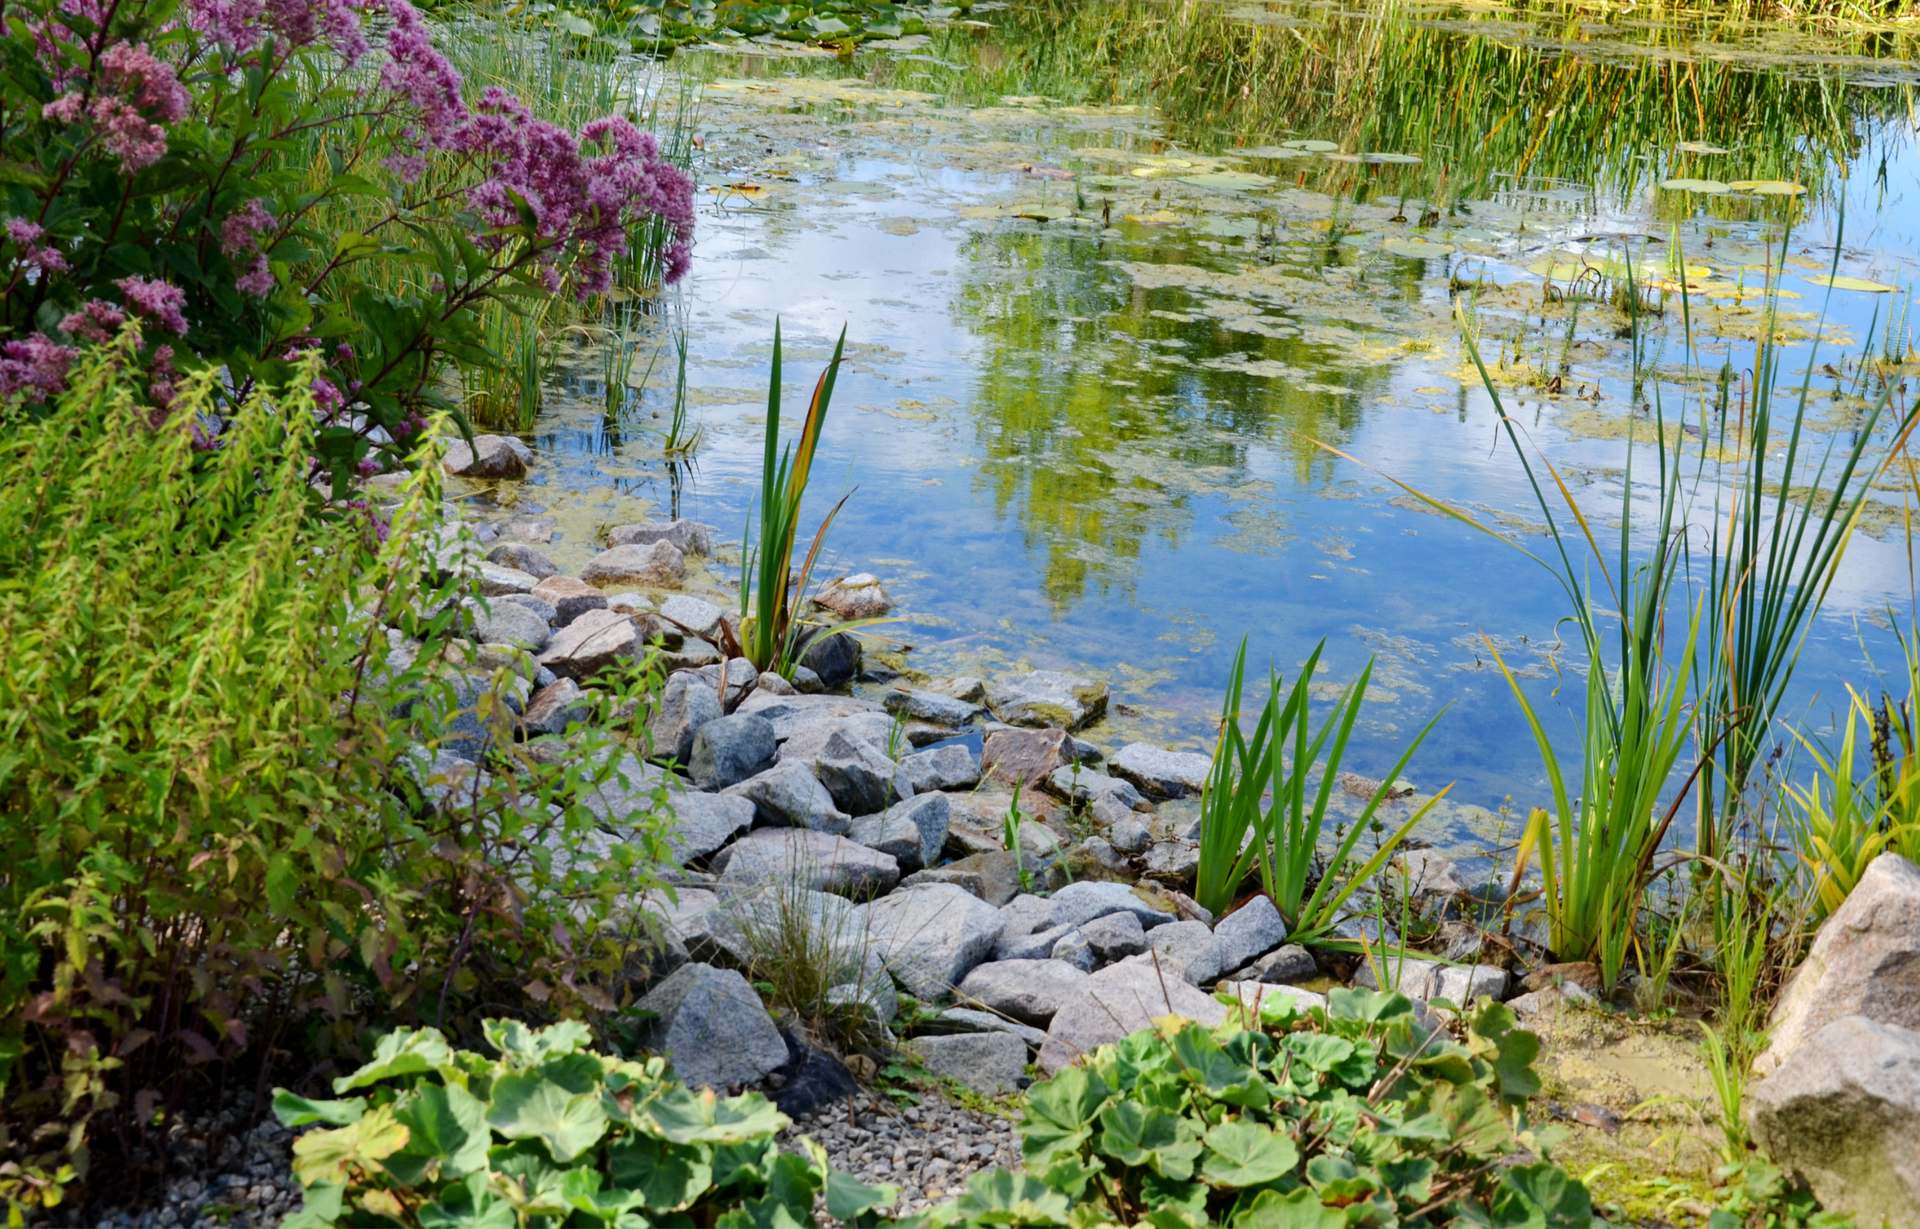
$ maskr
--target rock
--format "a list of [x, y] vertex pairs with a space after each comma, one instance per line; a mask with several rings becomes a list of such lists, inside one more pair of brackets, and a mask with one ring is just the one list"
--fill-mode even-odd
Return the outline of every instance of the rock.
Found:
[[1177, 968], [1186, 981], [1196, 985], [1207, 985], [1218, 979], [1221, 971], [1220, 956], [1212, 934], [1202, 922], [1183, 920], [1158, 927], [1147, 937], [1148, 955], [1157, 955], [1169, 972]]
[[[914, 877], [917, 883], [953, 883], [997, 909], [1029, 889], [1021, 880], [1022, 861], [1006, 850], [990, 849], [918, 872]], [[1032, 866], [1026, 865], [1030, 879], [1033, 873]]]
[[1070, 762], [1068, 737], [1063, 730], [1000, 729], [986, 736], [981, 763], [981, 778], [1010, 788], [1016, 784], [1031, 792], [1052, 773]]
[[744, 699], [751, 695], [757, 686], [758, 674], [749, 660], [744, 658], [732, 658], [723, 663], [717, 662], [689, 671], [695, 678], [703, 681], [718, 695], [721, 690], [723, 669], [725, 680], [725, 694], [721, 701], [724, 711], [736, 712]]
[[813, 599], [815, 603], [847, 620], [866, 619], [883, 617], [893, 610], [895, 604], [876, 578], [868, 573], [858, 573], [834, 581], [822, 589]]
[[1591, 996], [1600, 992], [1601, 972], [1599, 966], [1591, 962], [1566, 962], [1542, 966], [1527, 974], [1522, 980], [1523, 989], [1532, 991], [1572, 984]]
[[931, 689], [964, 701], [983, 704], [986, 698], [986, 685], [982, 679], [972, 676], [953, 676], [931, 680], [928, 685]]
[[1103, 837], [1095, 835], [1087, 838], [1064, 851], [1049, 873], [1059, 875], [1058, 887], [1082, 879], [1124, 881], [1130, 881], [1131, 876], [1127, 871], [1127, 860]]
[[946, 726], [959, 726], [967, 724], [980, 709], [976, 705], [934, 692], [899, 689], [888, 690], [883, 699], [887, 711], [915, 719]]
[[984, 1095], [996, 1095], [1015, 1092], [1025, 1085], [1028, 1047], [1023, 1039], [1008, 1032], [993, 1031], [917, 1037], [905, 1043], [905, 1048], [916, 1056], [930, 1073], [953, 1079], [975, 1092]]
[[[1363, 802], [1370, 802], [1385, 789], [1384, 782], [1351, 771], [1340, 773], [1337, 779], [1342, 791]], [[1410, 783], [1397, 780], [1392, 788], [1386, 791], [1385, 801], [1411, 796], [1416, 788]]]
[[695, 734], [704, 726], [721, 718], [723, 714], [716, 686], [690, 672], [681, 672], [668, 676], [658, 707], [649, 723], [653, 756], [685, 766], [691, 762]]
[[1770, 1017], [1771, 1045], [1754, 1064], [1762, 1075], [1776, 1071], [1810, 1037], [1838, 1018], [1855, 1015], [1912, 1030], [1920, 1030], [1920, 866], [1888, 851], [1872, 860], [1843, 904], [1821, 925], [1805, 961], [1787, 983]]
[[1067, 963], [1086, 972], [1090, 973], [1100, 966], [1100, 962], [1083, 934], [1078, 929], [1068, 928], [1068, 933], [1055, 943], [1049, 958]]
[[1151, 838], [1147, 825], [1130, 816], [1112, 824], [1107, 831], [1107, 840], [1116, 850], [1130, 855], [1139, 853], [1149, 845]]
[[586, 583], [600, 587], [635, 585], [645, 587], [659, 587], [677, 582], [685, 576], [684, 555], [670, 543], [662, 541], [648, 546], [616, 546], [595, 556], [582, 568], [580, 578]]
[[1004, 933], [994, 949], [993, 956], [994, 961], [1029, 960], [1043, 960], [1048, 959], [1059, 940], [1070, 934], [1079, 933], [1071, 926], [1058, 926], [1020, 935]]
[[1100, 964], [1106, 964], [1144, 952], [1146, 948], [1146, 935], [1137, 916], [1130, 912], [1123, 911], [1105, 915], [1080, 925], [1077, 930]]
[[704, 723], [694, 735], [689, 762], [689, 773], [696, 785], [703, 790], [720, 790], [745, 780], [773, 766], [778, 750], [772, 724], [758, 716], [737, 714]]
[[517, 594], [530, 593], [539, 582], [539, 578], [517, 569], [483, 561], [477, 568], [477, 583], [480, 594], [487, 597], [496, 597], [511, 593]]
[[1254, 897], [1218, 922], [1213, 931], [1222, 969], [1238, 969], [1284, 943], [1288, 935], [1288, 929], [1278, 910], [1269, 898], [1263, 895]]
[[573, 577], [553, 576], [542, 580], [532, 591], [532, 595], [552, 605], [556, 613], [553, 623], [558, 626], [568, 626], [587, 611], [608, 609], [604, 591]]
[[654, 792], [669, 775], [658, 768], [645, 763], [630, 753], [616, 747], [602, 753], [611, 764], [605, 780], [596, 785], [581, 787], [577, 799], [590, 809], [601, 822], [617, 831], [632, 826], [630, 817], [635, 814], [650, 814], [654, 804]]
[[1203, 791], [1211, 766], [1210, 757], [1200, 754], [1175, 752], [1144, 742], [1127, 744], [1111, 759], [1110, 766], [1116, 775], [1130, 782], [1151, 798], [1180, 798], [1199, 795]]
[[705, 915], [708, 933], [705, 945], [687, 944], [697, 958], [753, 974], [757, 964], [784, 958], [785, 953], [804, 948], [831, 985], [854, 983], [891, 988], [877, 952], [867, 943], [859, 908], [844, 897], [807, 887], [804, 883], [790, 880], [749, 885], [722, 884], [728, 890], [718, 907]]
[[[1920, 1054], [1920, 1031], [1857, 1014], [1830, 1020], [1811, 1033], [1802, 1026], [1798, 1041], [1776, 1065], [1773, 1074], [1746, 1088], [1745, 1109], [1757, 1143], [1792, 1177], [1805, 1181], [1827, 1211], [1850, 1214], [1859, 1225], [1920, 1226]], [[1880, 905], [1855, 915], [1873, 927]], [[1853, 955], [1838, 943], [1828, 947], [1843, 962]], [[1884, 853], [1869, 865], [1868, 874], [1879, 864], [1898, 855]], [[1880, 938], [1869, 931], [1854, 935], [1854, 943]], [[1838, 964], [1831, 962], [1815, 976], [1823, 981]], [[1886, 965], [1873, 966], [1872, 977], [1885, 978]], [[1830, 928], [1848, 906], [1844, 905], [1826, 924]], [[1905, 964], [1911, 987], [1913, 963]]]
[[1365, 960], [1356, 968], [1351, 980], [1355, 987], [1372, 990], [1390, 989], [1399, 991], [1411, 998], [1424, 1001], [1433, 998], [1441, 966], [1431, 961], [1402, 957], [1388, 952], [1376, 952], [1374, 957], [1381, 969], [1377, 977], [1373, 963]]
[[867, 932], [896, 980], [917, 997], [930, 1000], [942, 998], [991, 952], [1004, 925], [997, 909], [958, 887], [938, 883], [918, 885], [886, 896], [863, 907]]
[[754, 820], [754, 809], [751, 803], [742, 799], [707, 793], [677, 787], [677, 779], [673, 779], [676, 787], [669, 789], [668, 802], [674, 814], [674, 822], [664, 836], [675, 860], [682, 865], [721, 849], [737, 835], [750, 829]]
[[1504, 969], [1485, 965], [1443, 965], [1438, 968], [1433, 986], [1432, 998], [1445, 999], [1463, 1009], [1469, 1008], [1483, 996], [1491, 997], [1496, 1003], [1505, 997], [1509, 984], [1509, 975]]
[[591, 715], [592, 705], [573, 679], [558, 679], [553, 683], [534, 692], [527, 705], [521, 723], [530, 736], [564, 734], [569, 725], [586, 720]]
[[872, 982], [851, 982], [838, 984], [828, 989], [827, 1002], [834, 1006], [864, 1006], [871, 1023], [884, 1026], [891, 1023], [898, 1015], [899, 1007], [897, 994], [891, 980], [880, 970]]
[[832, 795], [837, 805], [851, 814], [867, 814], [883, 810], [895, 800], [897, 792], [897, 765], [867, 743], [850, 738], [845, 732], [836, 731], [829, 738], [814, 763], [814, 772]]
[[703, 599], [681, 594], [668, 596], [661, 604], [657, 613], [678, 632], [682, 632], [704, 639], [717, 637], [725, 615], [721, 607]]
[[800, 664], [817, 674], [823, 686], [830, 688], [841, 686], [853, 680], [859, 669], [860, 651], [857, 641], [848, 633], [816, 634], [808, 642], [800, 657]]
[[768, 769], [726, 789], [724, 794], [746, 798], [754, 804], [761, 822], [773, 826], [805, 828], [834, 835], [846, 835], [850, 830], [850, 816], [837, 808], [831, 795], [803, 762], [782, 760]]
[[792, 673], [792, 685], [796, 693], [809, 695], [822, 693], [826, 688], [818, 674], [805, 665], [795, 664]]
[[988, 703], [997, 717], [1012, 725], [1075, 729], [1103, 715], [1107, 707], [1108, 691], [1105, 683], [1073, 674], [1051, 671], [1033, 671], [996, 678], [988, 687]]
[[486, 556], [487, 561], [533, 576], [537, 582], [557, 574], [557, 569], [544, 554], [531, 545], [517, 542], [504, 542], [490, 549]]
[[891, 809], [885, 813], [859, 817], [852, 820], [848, 835], [850, 839], [893, 856], [904, 872], [918, 870], [924, 865], [922, 836], [919, 829], [908, 819], [897, 817]]
[[1032, 894], [1020, 894], [1002, 906], [1000, 910], [1004, 924], [1002, 942], [1047, 929], [1051, 926], [1052, 905], [1048, 899]]
[[1165, 1015], [1178, 1015], [1211, 1027], [1223, 1021], [1229, 1008], [1143, 956], [1129, 958], [1091, 975], [1055, 1014], [1037, 1061], [1048, 1076], [1104, 1044], [1116, 1042]]
[[920, 837], [920, 847], [915, 857], [915, 867], [931, 865], [939, 858], [946, 842], [950, 826], [950, 799], [943, 793], [919, 794], [905, 801], [894, 804], [886, 813], [889, 823], [904, 820], [913, 824]]
[[1407, 889], [1417, 895], [1458, 895], [1466, 891], [1466, 885], [1457, 877], [1454, 862], [1431, 849], [1405, 850], [1393, 859], [1394, 869], [1391, 880], [1398, 886], [1404, 874]]
[[1053, 894], [1052, 922], [1056, 925], [1064, 924], [1079, 926], [1109, 914], [1123, 911], [1132, 913], [1146, 929], [1175, 921], [1173, 914], [1153, 906], [1126, 885], [1114, 883], [1081, 883], [1069, 885]]
[[533, 593], [524, 594], [504, 594], [490, 603], [497, 609], [500, 604], [510, 604], [519, 606], [532, 612], [546, 625], [551, 625], [558, 619], [558, 610], [553, 604], [544, 598]]
[[1046, 778], [1045, 787], [1054, 795], [1075, 803], [1090, 804], [1097, 799], [1111, 798], [1115, 803], [1129, 811], [1145, 801], [1135, 786], [1128, 781], [1081, 767], [1066, 766], [1054, 769]]
[[782, 739], [781, 757], [809, 761], [817, 760], [835, 734], [843, 735], [885, 759], [895, 727], [894, 720], [878, 710], [821, 716], [806, 720], [781, 723], [776, 719], [776, 732]]
[[470, 608], [463, 613], [462, 620], [474, 640], [483, 643], [507, 644], [534, 651], [542, 650], [549, 642], [551, 635], [548, 624], [533, 609], [495, 597], [488, 602], [488, 609]]
[[979, 765], [967, 747], [955, 743], [907, 755], [900, 763], [916, 795], [937, 791], [971, 788], [980, 781]]
[[590, 610], [575, 618], [553, 637], [537, 659], [539, 664], [553, 670], [557, 676], [585, 680], [620, 661], [633, 659], [638, 655], [639, 637], [631, 618], [605, 610]]
[[711, 531], [709, 526], [695, 521], [682, 519], [666, 522], [641, 522], [614, 527], [606, 533], [609, 547], [629, 546], [648, 546], [660, 542], [669, 542], [683, 554], [696, 554], [707, 555], [711, 553]]
[[1050, 1021], [1060, 1006], [1089, 976], [1082, 970], [1064, 962], [1041, 959], [997, 961], [976, 966], [957, 987], [958, 997], [977, 1003], [987, 1010], [1029, 1024], [1043, 1026]]
[[1044, 1043], [1046, 1034], [1043, 1030], [1001, 1018], [991, 1013], [967, 1008], [957, 1007], [944, 1010], [939, 1014], [938, 1019], [963, 1026], [974, 1031], [992, 1031], [1005, 1032], [1020, 1038], [1030, 1047], [1036, 1048]]
[[788, 1062], [788, 1049], [756, 993], [740, 973], [695, 962], [681, 967], [640, 1000], [638, 1006], [657, 1015], [648, 1028], [647, 1046], [669, 1058], [678, 1077], [690, 1086], [711, 1088], [718, 1092], [756, 1081]]
[[1198, 844], [1186, 841], [1161, 841], [1151, 845], [1142, 860], [1149, 873], [1169, 881], [1182, 882], [1191, 880], [1197, 872], [1200, 854]]
[[859, 899], [890, 891], [901, 877], [898, 865], [893, 857], [841, 837], [805, 829], [757, 829], [721, 851], [714, 861], [724, 883], [780, 887], [795, 885]]
[[687, 638], [678, 651], [661, 651], [658, 656], [658, 663], [661, 669], [668, 673], [684, 672], [720, 663], [722, 659], [720, 651], [705, 642]]
[[[779, 1074], [780, 1084], [768, 1092], [768, 1097], [780, 1112], [794, 1118], [818, 1113], [859, 1093], [861, 1087], [846, 1065], [834, 1054], [801, 1041], [789, 1031], [783, 1034], [789, 1046], [789, 1059]], [[835, 987], [828, 995], [833, 1002], [835, 992], [845, 990], [856, 994], [846, 1002], [857, 1001], [857, 987]]]
[[799, 689], [776, 672], [770, 670], [759, 673], [756, 680], [755, 690], [778, 695], [799, 695]]
[[1231, 980], [1242, 981], [1287, 984], [1315, 979], [1321, 975], [1318, 965], [1309, 951], [1300, 945], [1285, 945], [1229, 975]]
[[474, 436], [471, 447], [464, 439], [454, 439], [448, 443], [443, 462], [446, 472], [452, 475], [470, 478], [518, 479], [524, 476], [533, 454], [526, 444], [515, 438], [490, 434]]

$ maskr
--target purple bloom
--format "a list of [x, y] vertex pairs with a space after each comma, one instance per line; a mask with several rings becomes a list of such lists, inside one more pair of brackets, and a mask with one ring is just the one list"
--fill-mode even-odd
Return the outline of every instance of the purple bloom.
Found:
[[24, 248], [38, 241], [43, 233], [43, 228], [37, 224], [24, 219], [14, 218], [6, 222], [7, 235], [12, 242]]
[[262, 253], [255, 256], [250, 271], [236, 278], [235, 283], [236, 288], [245, 294], [256, 298], [267, 298], [277, 286], [277, 280], [272, 271], [268, 257]]
[[261, 236], [275, 230], [276, 222], [261, 198], [256, 198], [222, 221], [220, 230], [222, 251], [230, 258], [259, 249]]
[[134, 276], [114, 282], [121, 289], [130, 307], [137, 313], [154, 318], [162, 327], [183, 336], [188, 332], [188, 325], [182, 312], [185, 302], [184, 291], [163, 281]]
[[389, 90], [406, 98], [418, 112], [418, 122], [427, 145], [433, 148], [453, 148], [470, 118], [461, 95], [462, 80], [447, 58], [434, 47], [424, 19], [407, 0], [388, 0], [387, 6], [395, 24], [387, 45], [388, 61], [382, 71], [382, 84]]
[[126, 320], [126, 313], [115, 305], [99, 299], [92, 299], [82, 305], [80, 309], [64, 317], [59, 324], [60, 331], [83, 340], [99, 343], [107, 341]]
[[156, 59], [144, 44], [134, 45], [122, 42], [105, 50], [98, 59], [101, 88], [128, 96], [134, 106], [153, 115], [160, 123], [176, 122], [187, 113], [192, 100], [186, 89], [177, 80], [172, 66]]
[[24, 390], [31, 390], [30, 399], [39, 400], [64, 390], [67, 370], [80, 353], [75, 349], [60, 345], [43, 335], [35, 333], [23, 340], [7, 342], [0, 346], [0, 397], [7, 397]]

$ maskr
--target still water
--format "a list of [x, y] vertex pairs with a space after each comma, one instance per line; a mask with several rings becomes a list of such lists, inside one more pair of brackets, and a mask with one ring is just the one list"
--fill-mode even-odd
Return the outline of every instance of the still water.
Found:
[[[835, 394], [805, 529], [849, 493], [828, 542], [829, 573], [876, 572], [900, 604], [910, 665], [933, 675], [1066, 667], [1110, 680], [1114, 712], [1089, 736], [1113, 746], [1137, 737], [1205, 751], [1236, 645], [1287, 675], [1323, 639], [1329, 685], [1377, 663], [1348, 767], [1380, 773], [1433, 714], [1446, 710], [1408, 773], [1425, 791], [1456, 783], [1425, 837], [1449, 846], [1546, 797], [1538, 755], [1487, 646], [1497, 645], [1568, 743], [1586, 686], [1562, 588], [1521, 550], [1544, 551], [1541, 511], [1459, 340], [1463, 312], [1529, 447], [1557, 467], [1601, 533], [1616, 532], [1626, 463], [1649, 473], [1656, 415], [1698, 453], [1701, 401], [1724, 364], [1748, 396], [1770, 265], [1794, 388], [1811, 369], [1817, 451], [1856, 428], [1881, 387], [1860, 370], [1862, 352], [1890, 362], [1897, 413], [1915, 367], [1905, 311], [1920, 262], [1920, 182], [1908, 48], [1882, 37], [1517, 15], [1477, 6], [1135, 5], [985, 5], [935, 37], [864, 48], [849, 62], [760, 48], [680, 56], [662, 96], [694, 108], [704, 203], [693, 275], [645, 324], [636, 376], [675, 328], [687, 333], [690, 414], [706, 433], [694, 463], [669, 475], [653, 436], [672, 400], [671, 347], [623, 416], [607, 418], [593, 349], [562, 355], [562, 381], [536, 431], [541, 463], [521, 503], [560, 524], [556, 561], [581, 563], [597, 528], [676, 508], [737, 538], [757, 486], [772, 328], [785, 329], [790, 424], [843, 325], [852, 361]], [[1846, 682], [1873, 687], [1913, 609], [1898, 471], [1884, 482], [1806, 644], [1787, 710], [1809, 732], [1829, 731]], [[1605, 300], [1627, 269], [1689, 296], [1650, 290], [1636, 364], [1626, 313]], [[1434, 512], [1388, 476], [1498, 529], [1507, 544]]]

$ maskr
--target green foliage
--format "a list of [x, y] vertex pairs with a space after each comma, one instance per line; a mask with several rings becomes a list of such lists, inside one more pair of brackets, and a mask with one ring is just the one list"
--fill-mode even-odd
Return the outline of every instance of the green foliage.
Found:
[[[1334, 850], [1311, 893], [1308, 889], [1340, 766], [1371, 675], [1372, 661], [1338, 699], [1316, 734], [1311, 729], [1309, 685], [1325, 643], [1316, 646], [1291, 688], [1283, 689], [1279, 674], [1270, 674], [1268, 694], [1250, 740], [1239, 726], [1246, 645], [1244, 637], [1231, 671], [1221, 717], [1221, 732], [1201, 802], [1200, 854], [1195, 897], [1203, 907], [1220, 914], [1232, 905], [1249, 873], [1255, 870], [1298, 942], [1309, 942], [1331, 930], [1346, 899], [1385, 865], [1406, 835], [1445, 793], [1444, 788], [1382, 841], [1372, 857], [1349, 873], [1353, 851], [1375, 811], [1439, 716], [1430, 721], [1394, 764], [1383, 785]], [[1322, 762], [1319, 785], [1308, 802], [1308, 773]]]
[[1262, 1003], [1255, 1019], [1239, 1006], [1217, 1030], [1171, 1016], [1032, 1087], [1022, 1133], [1026, 1174], [976, 1174], [963, 1198], [929, 1214], [932, 1225], [1151, 1225], [1177, 1229], [1224, 1225], [1244, 1229], [1334, 1229], [1350, 1225], [1588, 1226], [1590, 1199], [1583, 1186], [1545, 1159], [1503, 1168], [1506, 1157], [1543, 1153], [1550, 1140], [1530, 1129], [1520, 1107], [1538, 1086], [1530, 1067], [1539, 1039], [1515, 1027], [1511, 1010], [1487, 1001], [1465, 1018], [1463, 1040], [1421, 1029], [1405, 996], [1335, 989], [1327, 1006], [1300, 1013], [1283, 991]]
[[435, 1029], [401, 1030], [382, 1039], [375, 1060], [335, 1082], [336, 1093], [369, 1087], [368, 1095], [317, 1103], [278, 1089], [274, 1112], [290, 1127], [326, 1120], [340, 1125], [303, 1134], [295, 1143], [294, 1171], [305, 1189], [305, 1209], [284, 1221], [288, 1229], [400, 1225], [425, 1229], [513, 1229], [526, 1223], [636, 1228], [651, 1223], [717, 1226], [721, 1229], [798, 1229], [813, 1226], [816, 1197], [836, 1221], [864, 1229], [898, 1196], [895, 1187], [871, 1187], [830, 1169], [822, 1150], [808, 1142], [806, 1156], [781, 1152], [773, 1136], [790, 1122], [758, 1093], [723, 1100], [691, 1091], [668, 1076], [663, 1058], [633, 1061], [595, 1055], [586, 1029], [573, 1023], [533, 1031], [515, 1021], [488, 1020], [484, 1031], [498, 1058], [453, 1049]]
[[1853, 1229], [1852, 1217], [1842, 1213], [1821, 1210], [1809, 1190], [1789, 1184], [1781, 1170], [1763, 1157], [1750, 1156], [1722, 1168], [1716, 1175], [1724, 1184], [1720, 1208], [1709, 1214], [1708, 1229]]
[[[571, 753], [543, 763], [514, 748], [505, 670], [488, 679], [458, 672], [449, 659], [453, 588], [431, 584], [443, 533], [435, 451], [424, 451], [398, 505], [386, 513], [329, 504], [309, 484], [317, 362], [296, 366], [290, 388], [259, 387], [229, 413], [220, 448], [198, 447], [197, 425], [219, 405], [212, 371], [185, 377], [169, 416], [155, 423], [139, 392], [139, 339], [130, 331], [81, 360], [68, 393], [0, 439], [0, 852], [0, 1075], [11, 1165], [0, 1198], [50, 1204], [66, 1180], [87, 1180], [93, 1119], [105, 1115], [123, 1138], [136, 1139], [201, 1087], [284, 1060], [358, 1062], [368, 1017], [474, 1027], [478, 1004], [521, 1004], [531, 1012], [602, 1011], [618, 1005], [620, 961], [637, 921], [615, 913], [620, 894], [650, 885], [664, 816], [651, 808], [623, 818], [629, 838], [598, 859], [573, 853], [598, 824], [577, 795], [616, 771], [607, 736], [582, 732]], [[488, 783], [447, 781], [427, 752], [462, 707], [494, 742]], [[442, 1055], [415, 1045], [375, 1055], [392, 1072], [430, 1070]], [[341, 1107], [314, 1102], [303, 1112], [337, 1122]]]
[[[1849, 691], [1851, 702], [1839, 749], [1829, 756], [1797, 730], [1793, 734], [1815, 764], [1815, 778], [1804, 787], [1784, 784], [1786, 823], [1807, 881], [1813, 920], [1817, 922], [1840, 907], [1873, 859], [1889, 849], [1911, 860], [1920, 859], [1920, 816], [1914, 804], [1920, 797], [1920, 767], [1908, 742], [1911, 732], [1907, 722], [1893, 723], [1891, 704], [1877, 714], [1858, 693]], [[1871, 749], [1874, 772], [1861, 779], [1858, 735], [1863, 719], [1874, 744]], [[1902, 742], [1896, 752], [1890, 734], [1897, 728]]]

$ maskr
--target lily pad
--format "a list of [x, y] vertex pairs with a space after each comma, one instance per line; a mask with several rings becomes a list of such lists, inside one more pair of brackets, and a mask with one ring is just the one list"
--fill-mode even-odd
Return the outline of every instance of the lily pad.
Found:
[[1763, 180], [1759, 181], [1734, 181], [1727, 184], [1728, 191], [1748, 193], [1759, 195], [1794, 196], [1805, 194], [1806, 190], [1802, 185], [1786, 181], [1774, 180]]
[[1179, 177], [1178, 182], [1197, 187], [1239, 191], [1269, 186], [1274, 182], [1271, 177], [1242, 171], [1219, 171]]
[[1179, 223], [1182, 219], [1180, 215], [1164, 209], [1147, 213], [1126, 215], [1128, 220], [1144, 225], [1170, 225]]
[[1367, 163], [1415, 165], [1422, 163], [1423, 159], [1418, 155], [1407, 153], [1370, 151], [1359, 155], [1360, 160]]
[[1234, 151], [1244, 157], [1270, 159], [1296, 159], [1311, 156], [1311, 152], [1290, 146], [1259, 146]]
[[1897, 293], [1898, 287], [1865, 279], [1839, 275], [1802, 275], [1801, 280], [1817, 285], [1835, 289], [1850, 290], [1871, 293]]
[[1339, 147], [1337, 143], [1323, 140], [1305, 139], [1284, 141], [1280, 143], [1282, 148], [1294, 149], [1309, 153], [1329, 153], [1338, 151]]
[[1727, 183], [1715, 180], [1691, 178], [1674, 178], [1663, 181], [1659, 186], [1664, 190], [1714, 194], [1726, 192], [1729, 187]]
[[1678, 143], [1675, 148], [1679, 151], [1700, 154], [1725, 154], [1730, 152], [1728, 149], [1704, 142], [1690, 141]]
[[1443, 257], [1452, 253], [1456, 250], [1452, 245], [1430, 241], [1418, 236], [1388, 238], [1383, 245], [1383, 250], [1391, 255], [1414, 259], [1426, 259]]

